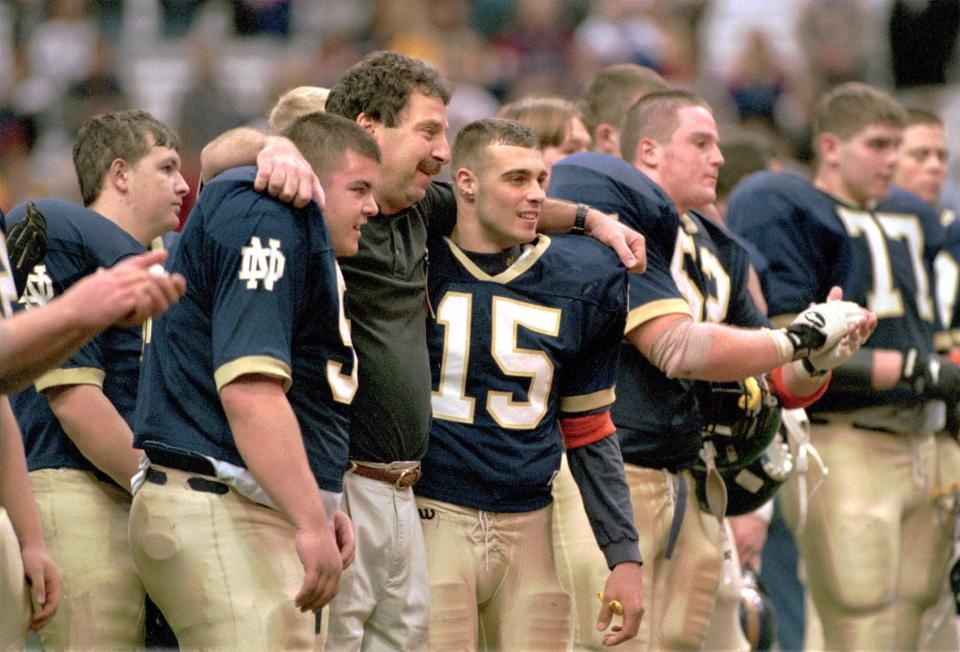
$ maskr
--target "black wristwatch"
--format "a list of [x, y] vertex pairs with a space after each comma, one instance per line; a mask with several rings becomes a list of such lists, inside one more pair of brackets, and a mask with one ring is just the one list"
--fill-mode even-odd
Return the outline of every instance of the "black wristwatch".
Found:
[[581, 235], [585, 235], [585, 227], [586, 217], [590, 207], [580, 202], [577, 206], [574, 224], [570, 232], [572, 234]]

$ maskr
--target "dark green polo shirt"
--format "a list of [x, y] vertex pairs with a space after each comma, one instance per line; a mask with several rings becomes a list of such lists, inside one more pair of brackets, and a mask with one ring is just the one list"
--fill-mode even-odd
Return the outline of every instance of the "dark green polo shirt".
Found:
[[351, 405], [350, 454], [352, 459], [379, 462], [421, 459], [426, 450], [431, 411], [430, 397], [431, 379], [426, 341], [426, 247], [428, 227], [448, 234], [456, 220], [456, 204], [449, 183], [435, 182], [429, 187], [424, 199], [402, 212], [391, 215], [378, 214], [363, 227], [358, 255], [339, 260], [347, 287], [345, 303], [352, 330], [352, 340], [359, 359], [359, 388]]

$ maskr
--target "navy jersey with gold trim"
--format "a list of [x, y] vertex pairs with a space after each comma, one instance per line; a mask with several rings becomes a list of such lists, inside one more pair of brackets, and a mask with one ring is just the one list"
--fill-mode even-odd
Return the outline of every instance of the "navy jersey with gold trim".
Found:
[[428, 294], [435, 316], [428, 318], [427, 329], [431, 364], [433, 417], [429, 446], [422, 462], [424, 475], [415, 488], [417, 494], [471, 508], [499, 512], [524, 512], [543, 508], [551, 502], [551, 481], [559, 467], [563, 446], [557, 417], [603, 409], [613, 402], [618, 354], [627, 312], [627, 274], [611, 250], [589, 238], [574, 236], [538, 237], [509, 268], [493, 277], [486, 274], [448, 239], [431, 240]]
[[[752, 175], [734, 190], [728, 204], [728, 226], [763, 252], [769, 264], [760, 276], [772, 318], [799, 313], [812, 302], [823, 301], [831, 287], [838, 284], [844, 290], [844, 299], [859, 303], [878, 315], [878, 325], [870, 340], [870, 347], [903, 350], [914, 346], [923, 352], [931, 351], [938, 320], [934, 297], [933, 260], [943, 243], [943, 229], [934, 211], [914, 195], [896, 190], [873, 211], [850, 205], [789, 174], [763, 173]], [[815, 406], [820, 409], [865, 407], [863, 396], [845, 396], [830, 390]], [[897, 390], [873, 393], [870, 401], [875, 404], [907, 401], [910, 395]]]
[[960, 223], [955, 212], [949, 209], [941, 209], [940, 214], [940, 222], [944, 229], [944, 244], [934, 261], [935, 282], [938, 313], [943, 330], [935, 335], [935, 345], [938, 351], [946, 351], [952, 348], [960, 347]]
[[[132, 425], [135, 406], [142, 342], [140, 327], [123, 328], [115, 327], [106, 330], [79, 349], [59, 369], [51, 370], [36, 379], [34, 386], [11, 396], [11, 404], [23, 436], [28, 469], [67, 468], [94, 471], [95, 467], [84, 457], [65, 433], [42, 392], [56, 386], [83, 384], [97, 385], [128, 424]], [[112, 266], [129, 256], [143, 253], [146, 249], [125, 230], [96, 212], [69, 202], [53, 199], [45, 199], [34, 202], [47, 221], [47, 252], [43, 262], [35, 266], [28, 278], [24, 292], [17, 306], [17, 310], [44, 304], [99, 268]], [[13, 208], [7, 218], [8, 227], [25, 218], [25, 204]]]
[[[606, 213], [616, 213], [621, 221], [643, 234], [646, 240], [647, 268], [644, 274], [632, 276], [630, 282], [630, 308], [627, 331], [647, 321], [666, 314], [691, 314], [691, 309], [675, 278], [673, 267], [681, 262], [678, 236], [680, 223], [675, 205], [651, 179], [621, 159], [597, 153], [579, 153], [557, 162], [552, 168], [549, 193], [552, 197], [586, 203]], [[623, 343], [618, 378], [618, 399], [613, 408], [612, 413], [625, 463], [656, 468], [684, 466], [693, 463], [700, 445], [699, 434], [700, 422], [691, 381], [668, 378], [645, 358], [632, 344]], [[691, 266], [683, 276], [697, 287], [706, 286], [701, 270]]]
[[219, 396], [219, 389], [244, 374], [262, 374], [282, 380], [300, 427], [310, 467], [323, 490], [342, 491], [342, 475], [347, 465], [347, 426], [349, 405], [356, 390], [356, 367], [342, 301], [343, 283], [321, 214], [315, 202], [298, 211], [252, 189], [255, 168], [236, 168], [206, 184], [167, 263], [168, 271], [184, 274], [188, 290], [183, 299], [153, 323], [151, 339], [145, 349], [136, 422], [135, 445], [156, 441], [245, 467], [232, 436]]

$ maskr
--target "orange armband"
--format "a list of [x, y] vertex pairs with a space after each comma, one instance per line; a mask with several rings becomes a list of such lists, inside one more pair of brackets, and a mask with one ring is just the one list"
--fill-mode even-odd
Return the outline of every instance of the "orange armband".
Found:
[[577, 417], [568, 417], [558, 420], [566, 449], [576, 449], [597, 442], [615, 433], [615, 427], [612, 421], [609, 411]]

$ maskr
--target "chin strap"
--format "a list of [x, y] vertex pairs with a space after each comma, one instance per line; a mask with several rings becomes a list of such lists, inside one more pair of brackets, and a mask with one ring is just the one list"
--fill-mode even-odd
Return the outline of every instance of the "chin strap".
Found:
[[[810, 425], [806, 413], [802, 408], [787, 410], [782, 410], [782, 422], [785, 428], [790, 446], [795, 452], [798, 489], [798, 518], [795, 535], [799, 537], [805, 529], [808, 512], [808, 503], [829, 474], [829, 470], [816, 449], [810, 441]], [[821, 471], [812, 488], [808, 490], [808, 474], [810, 469], [811, 459]]]

